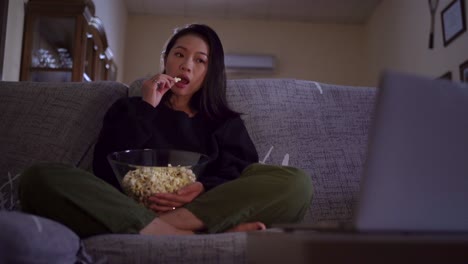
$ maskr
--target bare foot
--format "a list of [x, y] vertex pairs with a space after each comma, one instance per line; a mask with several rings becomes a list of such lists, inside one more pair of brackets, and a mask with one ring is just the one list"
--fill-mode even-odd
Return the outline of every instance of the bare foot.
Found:
[[265, 230], [266, 228], [265, 224], [264, 224], [261, 222], [250, 222], [248, 223], [243, 223], [236, 226], [232, 228], [227, 230], [226, 232], [245, 232], [250, 231]]
[[184, 208], [180, 208], [167, 212], [168, 213], [161, 214], [140, 231], [140, 234], [163, 235], [193, 235], [195, 230], [199, 230], [204, 228], [204, 224], [188, 210]]
[[149, 235], [191, 235], [195, 234], [192, 231], [179, 229], [165, 222], [158, 218], [155, 218], [154, 220], [139, 232], [140, 234]]
[[[161, 215], [156, 218], [140, 231], [140, 234], [153, 235], [193, 235], [195, 230], [201, 230], [205, 227], [202, 221], [193, 215], [191, 212], [184, 208], [180, 208]], [[266, 226], [261, 222], [250, 222], [246, 223], [242, 223], [224, 232], [244, 232], [261, 230], [265, 230]]]

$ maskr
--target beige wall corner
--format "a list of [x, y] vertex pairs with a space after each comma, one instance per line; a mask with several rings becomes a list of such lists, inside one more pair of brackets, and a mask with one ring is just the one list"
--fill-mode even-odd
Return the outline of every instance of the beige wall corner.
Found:
[[124, 58], [125, 56], [125, 41], [127, 25], [127, 11], [126, 6], [123, 0], [93, 0], [96, 8], [96, 16], [102, 20], [106, 33], [109, 45], [113, 53], [115, 62], [116, 62], [118, 68], [117, 77], [117, 81], [123, 81], [125, 66]]
[[3, 66], [3, 71], [2, 80], [7, 81], [18, 81], [20, 76], [21, 59], [22, 51], [23, 29], [25, 12], [24, 11], [24, 4], [29, 0], [9, 0], [8, 11], [5, 46]]

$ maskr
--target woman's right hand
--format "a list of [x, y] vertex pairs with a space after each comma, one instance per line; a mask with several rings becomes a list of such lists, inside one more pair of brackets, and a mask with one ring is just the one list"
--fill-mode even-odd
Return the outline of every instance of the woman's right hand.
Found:
[[150, 203], [149, 208], [157, 213], [162, 213], [173, 210], [193, 201], [197, 197], [206, 190], [201, 182], [195, 182], [185, 186], [179, 190], [175, 193], [158, 193], [151, 196], [147, 199]]
[[144, 101], [155, 107], [159, 104], [163, 96], [175, 83], [174, 78], [168, 75], [164, 74], [156, 74], [156, 75], [144, 81], [142, 87], [142, 97]]

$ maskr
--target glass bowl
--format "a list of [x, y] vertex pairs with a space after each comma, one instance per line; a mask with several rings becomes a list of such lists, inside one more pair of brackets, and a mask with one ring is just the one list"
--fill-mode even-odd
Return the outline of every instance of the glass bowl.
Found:
[[178, 150], [152, 149], [135, 149], [111, 153], [107, 157], [108, 161], [124, 192], [137, 201], [146, 204], [148, 197], [156, 193], [172, 193], [189, 184], [196, 181], [198, 177], [202, 172], [209, 158], [203, 154], [194, 152]]

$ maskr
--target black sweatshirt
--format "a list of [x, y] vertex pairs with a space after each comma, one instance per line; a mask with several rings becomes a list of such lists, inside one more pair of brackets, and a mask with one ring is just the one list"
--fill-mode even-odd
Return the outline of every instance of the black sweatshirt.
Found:
[[107, 160], [107, 155], [113, 152], [131, 149], [157, 148], [164, 149], [177, 149], [202, 153], [209, 156], [210, 160], [203, 173], [198, 179], [203, 185], [206, 191], [228, 181], [238, 178], [241, 172], [249, 165], [258, 161], [258, 155], [254, 145], [240, 117], [232, 118], [222, 122], [213, 122], [199, 113], [191, 118], [184, 112], [173, 110], [162, 103], [155, 108], [138, 97], [120, 99], [114, 103], [105, 115], [101, 132], [94, 151], [93, 170], [95, 175], [109, 183], [118, 189], [122, 190]]

